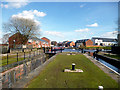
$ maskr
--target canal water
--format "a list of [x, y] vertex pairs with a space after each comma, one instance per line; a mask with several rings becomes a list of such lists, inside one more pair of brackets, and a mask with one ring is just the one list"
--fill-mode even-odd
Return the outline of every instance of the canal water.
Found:
[[61, 52], [82, 52], [80, 50], [70, 49], [65, 49]]
[[99, 58], [98, 61], [110, 68], [115, 71], [119, 73], [120, 75], [120, 69], [119, 69], [112, 65]]
[[[112, 65], [99, 58], [98, 61], [100, 62], [111, 69], [119, 73], [120, 75], [120, 69], [119, 69]], [[80, 50], [70, 49], [65, 49], [61, 52], [82, 52]], [[83, 50], [86, 52], [95, 52], [97, 50]]]

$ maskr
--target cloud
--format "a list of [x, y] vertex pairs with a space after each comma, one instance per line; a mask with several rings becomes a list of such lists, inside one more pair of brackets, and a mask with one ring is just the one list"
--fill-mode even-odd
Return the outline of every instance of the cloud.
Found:
[[36, 15], [38, 17], [42, 17], [46, 16], [46, 13], [38, 11], [39, 10], [30, 10], [28, 11], [27, 10], [23, 11], [23, 12], [16, 15], [12, 15], [12, 17], [16, 17], [16, 16], [20, 17], [33, 19]]
[[28, 5], [29, 1], [28, 3], [28, 0], [12, 0], [8, 1], [10, 0], [6, 0], [4, 1], [8, 3], [6, 4], [1, 4], [1, 7], [4, 8], [20, 8], [24, 6]]
[[45, 31], [45, 33], [46, 35], [55, 36], [63, 38], [64, 36], [61, 32], [51, 31]]
[[40, 17], [42, 17], [46, 16], [46, 13], [38, 11], [39, 10], [30, 10], [28, 11], [26, 10], [21, 13], [15, 14], [17, 15], [12, 15], [12, 18], [20, 18], [33, 19], [39, 26], [40, 22], [35, 18]]
[[75, 30], [75, 32], [87, 32], [91, 29], [86, 28], [84, 29]]
[[80, 8], [82, 8], [87, 4], [82, 4], [81, 3]]
[[101, 35], [101, 37], [112, 38], [116, 38], [117, 36], [118, 31], [113, 31], [111, 32], [107, 32]]
[[98, 27], [98, 23], [93, 23], [95, 24], [87, 25], [85, 26], [92, 27]]

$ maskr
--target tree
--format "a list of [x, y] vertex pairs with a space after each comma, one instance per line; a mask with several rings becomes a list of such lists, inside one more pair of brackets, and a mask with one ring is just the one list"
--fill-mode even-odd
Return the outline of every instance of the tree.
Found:
[[[25, 44], [26, 42], [29, 38], [30, 37], [38, 37], [36, 36], [40, 35], [39, 31], [38, 31], [40, 27], [39, 25], [35, 20], [27, 18], [19, 17], [11, 17], [8, 22], [3, 24], [3, 28], [5, 32], [6, 30], [6, 32], [11, 34], [12, 35], [18, 33], [20, 33], [22, 36], [21, 40], [22, 44]], [[16, 37], [17, 39], [17, 36]]]
[[8, 44], [9, 33], [4, 35], [3, 34], [2, 40], [2, 44]]

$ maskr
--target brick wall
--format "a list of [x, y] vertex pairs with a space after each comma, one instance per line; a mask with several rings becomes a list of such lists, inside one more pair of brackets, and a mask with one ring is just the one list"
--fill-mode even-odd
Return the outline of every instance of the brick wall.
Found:
[[40, 65], [45, 62], [46, 58], [45, 60], [45, 54], [43, 53], [39, 56], [40, 58], [35, 59], [28, 61], [29, 60], [24, 61], [24, 63], [20, 65], [19, 66], [19, 62], [18, 61], [18, 66], [15, 67], [6, 71], [1, 73], [2, 78], [1, 76], [0, 78], [2, 79], [2, 88], [11, 88], [12, 87], [14, 83], [17, 83], [15, 82], [21, 79], [36, 68]]
[[44, 37], [42, 38], [40, 38], [48, 42], [48, 45], [45, 45], [49, 47], [51, 46], [51, 42], [48, 38]]
[[[9, 38], [9, 48], [14, 48], [15, 45], [19, 45], [23, 43], [22, 41], [22, 37], [24, 37], [19, 33], [17, 33], [15, 34], [10, 37]], [[15, 39], [15, 43], [14, 41]], [[27, 43], [27, 40], [26, 41]]]
[[91, 45], [92, 47], [93, 43], [90, 39], [85, 42], [86, 44], [86, 46], [90, 46]]
[[[23, 36], [19, 33], [17, 33], [15, 34], [10, 37], [9, 38], [9, 48], [15, 48], [20, 45], [21, 45], [21, 49], [22, 47], [23, 41], [22, 43], [23, 39], [22, 38]], [[43, 44], [40, 40], [37, 44], [35, 40], [32, 40], [32, 42], [28, 42], [27, 38], [24, 44], [26, 45], [31, 47], [30, 48], [40, 48]], [[48, 41], [49, 45], [45, 45], [47, 46], [50, 46], [50, 40], [46, 38], [43, 38], [43, 40]], [[15, 39], [15, 43], [14, 41]], [[29, 48], [29, 47], [28, 47], [28, 48]]]
[[71, 41], [70, 46], [75, 46], [75, 44], [76, 43], [72, 42]]

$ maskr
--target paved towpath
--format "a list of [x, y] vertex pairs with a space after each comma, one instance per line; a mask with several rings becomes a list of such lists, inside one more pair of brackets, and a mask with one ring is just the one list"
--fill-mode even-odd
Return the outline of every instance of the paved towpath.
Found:
[[83, 54], [89, 59], [96, 65], [103, 71], [106, 73], [112, 78], [120, 84], [120, 73], [119, 75], [114, 72], [110, 69], [105, 66], [95, 59], [90, 56], [87, 55], [87, 54]]

